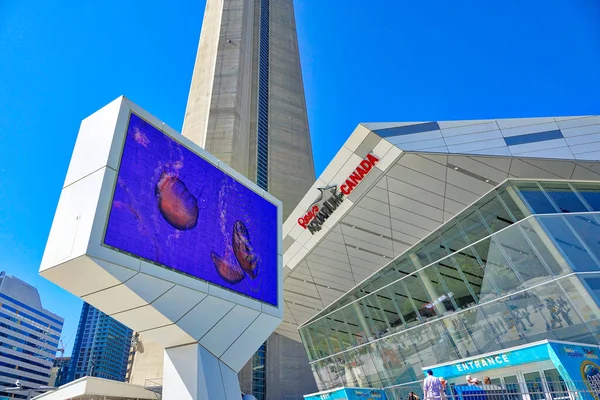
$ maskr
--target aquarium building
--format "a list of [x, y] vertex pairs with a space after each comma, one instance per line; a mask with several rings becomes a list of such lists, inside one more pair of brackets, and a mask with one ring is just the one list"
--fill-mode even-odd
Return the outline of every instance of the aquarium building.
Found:
[[424, 369], [431, 368], [451, 382], [464, 382], [466, 375], [491, 376], [496, 384], [507, 385], [535, 381], [547, 388], [549, 382], [593, 380], [598, 371], [600, 319], [600, 150], [600, 117], [565, 117], [555, 118], [378, 124], [360, 124], [284, 224], [285, 320], [278, 330], [303, 341], [320, 390], [348, 387], [386, 388], [422, 381]]

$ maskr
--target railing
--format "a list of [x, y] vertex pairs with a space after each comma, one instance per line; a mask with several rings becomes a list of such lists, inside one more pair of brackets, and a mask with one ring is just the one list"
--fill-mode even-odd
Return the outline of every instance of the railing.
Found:
[[163, 383], [163, 379], [161, 378], [159, 379], [146, 379], [145, 382], [144, 386], [146, 389], [155, 393], [162, 394]]
[[436, 396], [430, 397], [424, 396], [422, 384], [402, 385], [385, 388], [387, 400], [598, 400], [600, 396], [600, 380], [596, 383], [593, 379], [589, 381], [559, 381], [555, 382], [543, 381], [532, 381], [526, 382], [484, 385], [449, 384], [441, 397]]

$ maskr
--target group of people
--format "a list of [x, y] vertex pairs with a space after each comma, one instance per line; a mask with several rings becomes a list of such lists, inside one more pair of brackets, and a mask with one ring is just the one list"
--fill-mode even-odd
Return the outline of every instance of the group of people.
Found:
[[[432, 370], [428, 370], [423, 385], [424, 400], [443, 400], [446, 396], [446, 392], [447, 382], [443, 377], [439, 378], [434, 376]], [[466, 381], [468, 385], [478, 386], [482, 385], [481, 381], [475, 377], [468, 375], [467, 374]], [[487, 388], [493, 389], [494, 388], [490, 378], [486, 376], [483, 381], [483, 385]], [[415, 393], [411, 391], [408, 396], [408, 400], [421, 400]]]

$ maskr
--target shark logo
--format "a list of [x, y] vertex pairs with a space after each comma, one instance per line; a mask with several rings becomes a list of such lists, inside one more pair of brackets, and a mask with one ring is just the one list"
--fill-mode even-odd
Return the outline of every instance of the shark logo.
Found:
[[313, 234], [321, 229], [321, 227], [324, 222], [338, 207], [342, 203], [344, 198], [344, 194], [338, 191], [337, 185], [333, 185], [322, 188], [318, 188], [319, 194], [314, 203], [310, 206], [308, 211], [305, 216], [299, 219], [298, 222], [302, 227], [309, 230]]
[[298, 219], [298, 223], [302, 228], [307, 229], [313, 234], [320, 231], [325, 220], [337, 209], [344, 199], [344, 197], [350, 194], [359, 183], [373, 168], [380, 160], [370, 152], [361, 162], [341, 186], [339, 192], [337, 184], [321, 188], [316, 188], [320, 191], [317, 199], [313, 202], [304, 216]]

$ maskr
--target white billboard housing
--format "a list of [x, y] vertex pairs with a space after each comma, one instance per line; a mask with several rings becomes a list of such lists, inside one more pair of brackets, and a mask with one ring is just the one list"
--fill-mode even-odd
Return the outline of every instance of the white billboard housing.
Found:
[[49, 236], [40, 271], [41, 275], [165, 348], [163, 399], [240, 399], [240, 392], [237, 373], [281, 322], [283, 318], [281, 202], [125, 98], [120, 97], [82, 121], [81, 126]]

